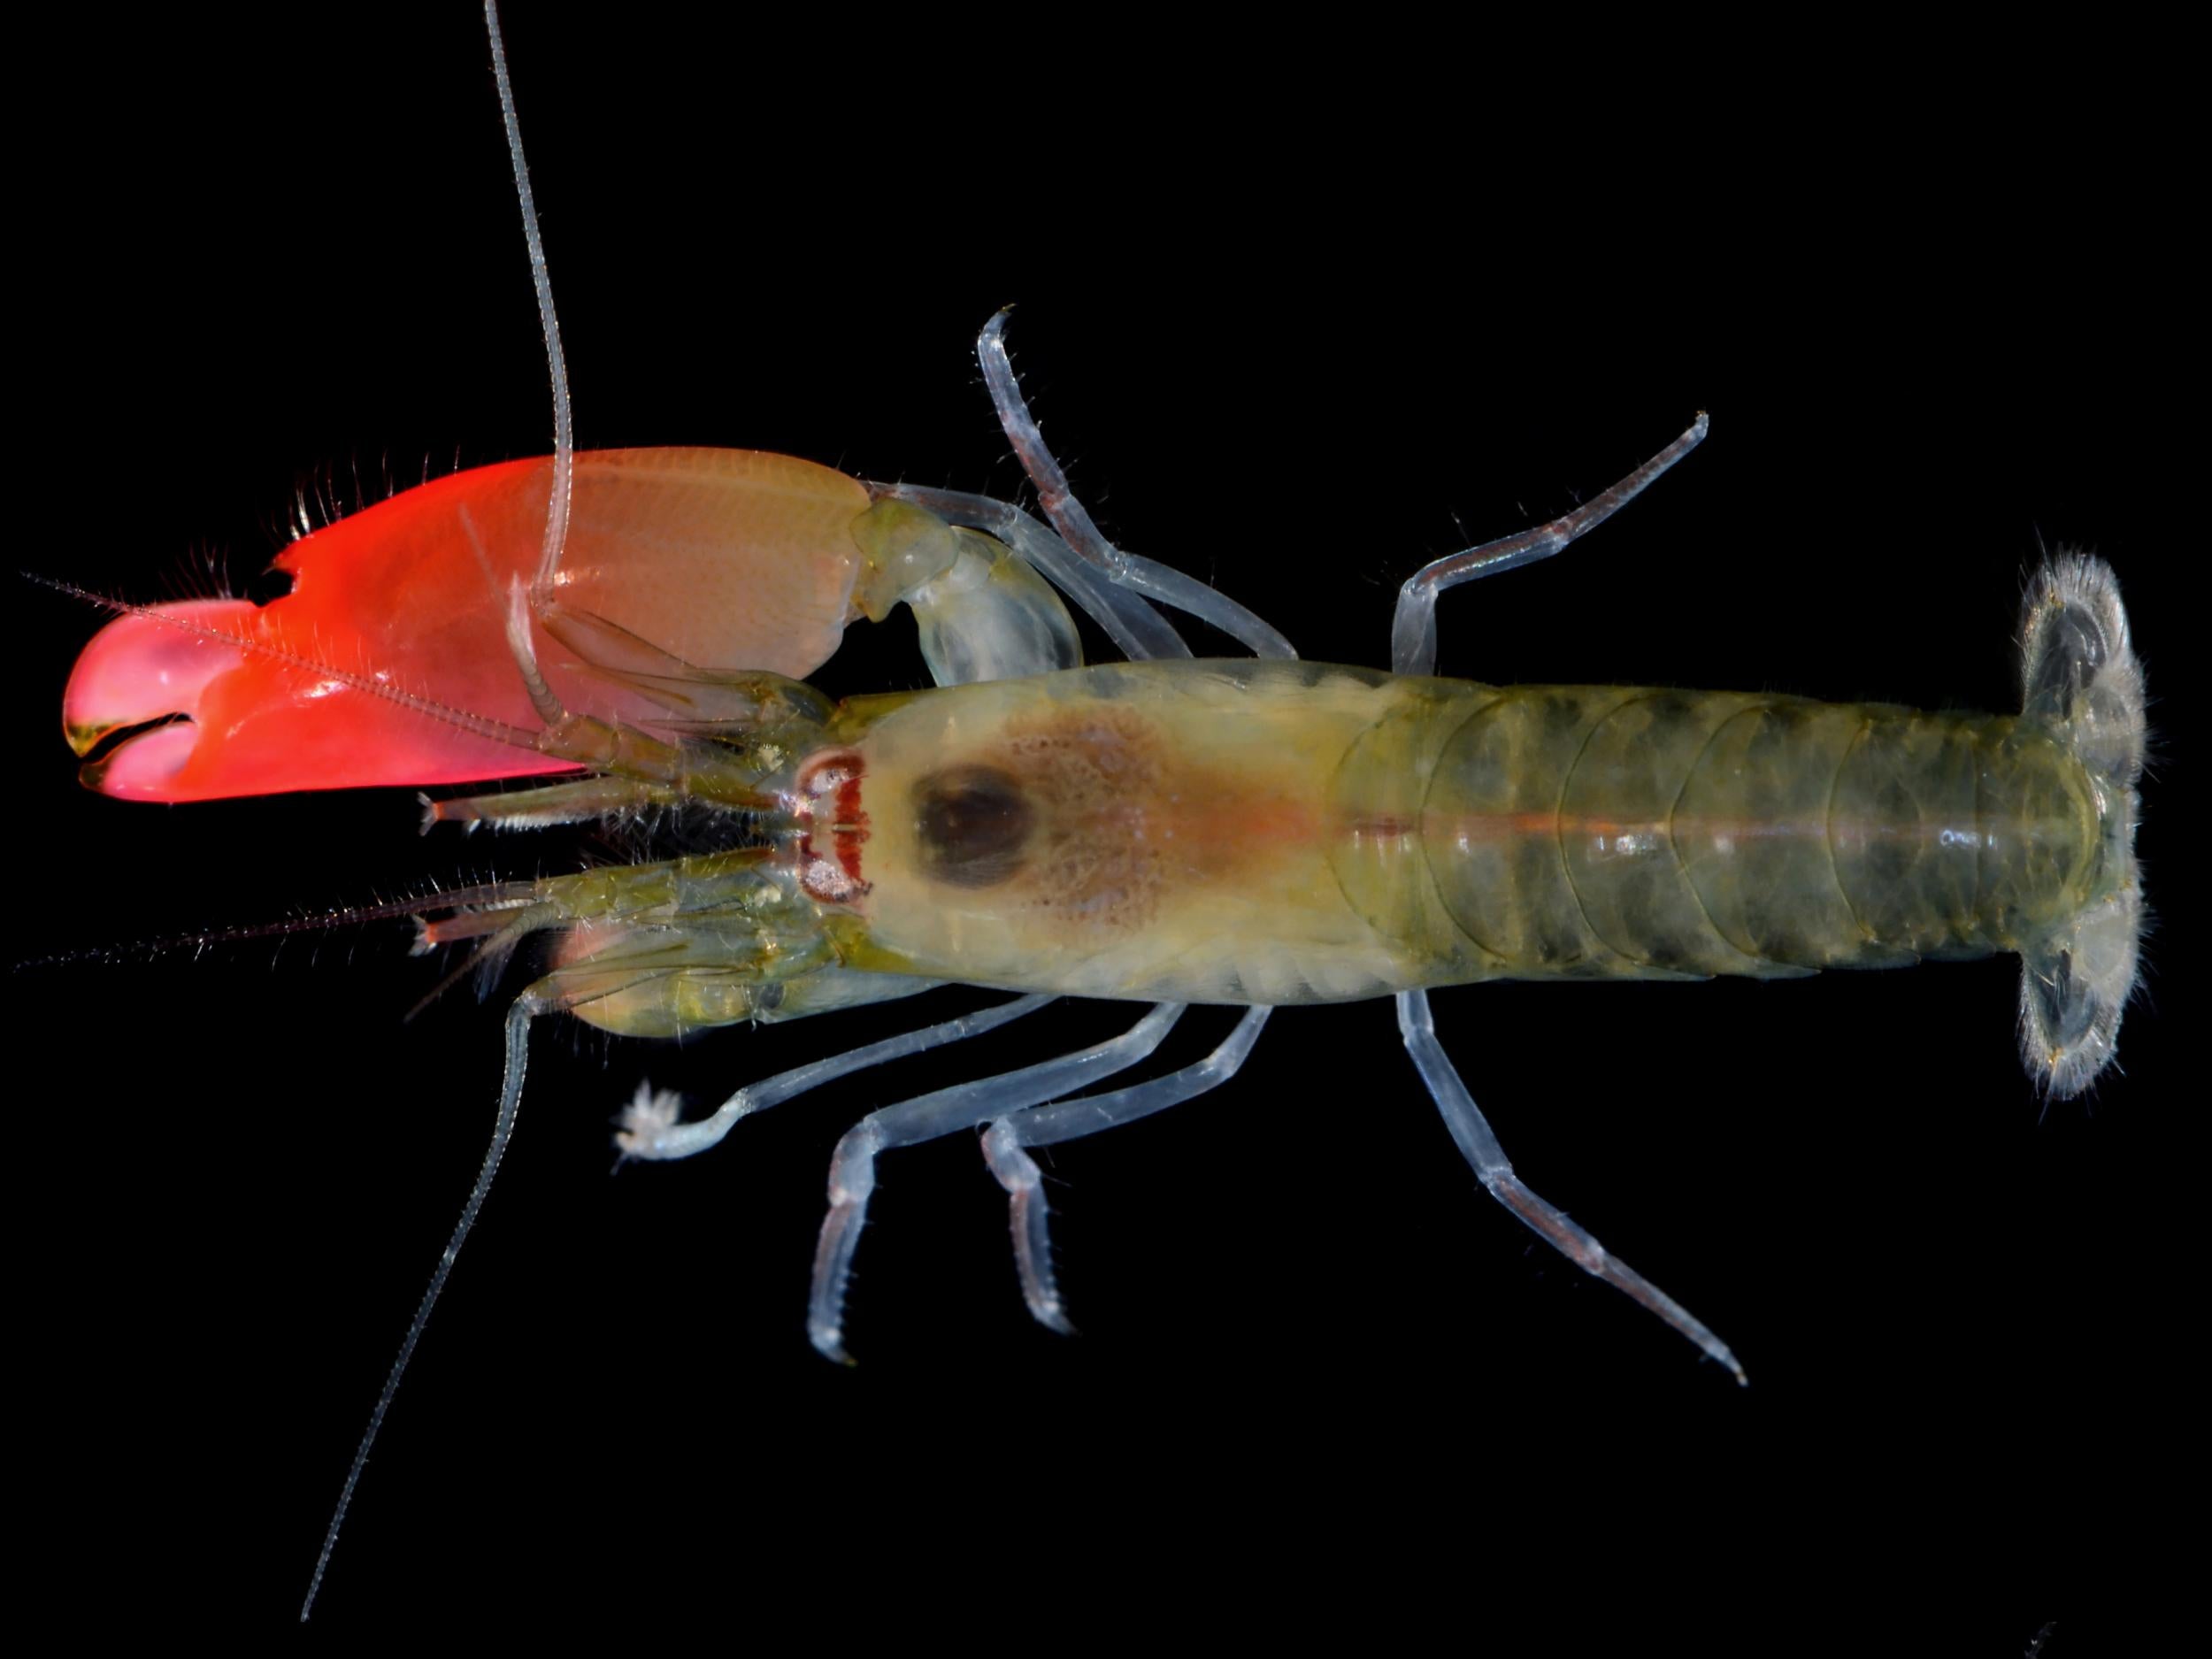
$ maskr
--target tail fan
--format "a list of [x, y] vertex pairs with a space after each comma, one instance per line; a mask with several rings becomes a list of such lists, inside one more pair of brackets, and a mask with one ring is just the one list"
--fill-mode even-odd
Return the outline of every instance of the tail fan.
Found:
[[2118, 1025], [2138, 975], [2139, 946], [2144, 914], [2139, 872], [2133, 845], [2146, 741], [2145, 686], [2114, 573], [2104, 560], [2063, 550], [2036, 573], [2025, 598], [2021, 627], [2024, 713], [2049, 722], [2086, 768], [2100, 794], [2107, 874], [2099, 897], [2023, 958], [2021, 1038], [2025, 1067], [2052, 1098], [2081, 1094], [2116, 1056]]

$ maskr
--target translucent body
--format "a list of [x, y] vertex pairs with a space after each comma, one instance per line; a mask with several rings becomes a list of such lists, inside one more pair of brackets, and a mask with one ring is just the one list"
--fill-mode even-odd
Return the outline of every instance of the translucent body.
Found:
[[[1586, 687], [1495, 687], [1295, 663], [1198, 662], [1117, 665], [924, 694], [863, 722], [865, 894], [851, 902], [857, 926], [832, 930], [848, 964], [1075, 995], [1269, 1004], [1336, 1000], [1490, 978], [1773, 976], [2032, 947], [2117, 880], [2088, 771], [2040, 722], [1731, 694]], [[947, 787], [991, 795], [988, 824], [943, 823]]]
[[[533, 1013], [566, 1007], [591, 1018], [606, 1018], [607, 1006], [634, 997], [640, 1012], [652, 1002], [651, 978], [621, 979], [658, 973], [696, 992], [709, 989], [707, 972], [668, 972], [668, 946], [678, 945], [722, 956], [715, 969], [720, 990], [745, 986], [749, 972], [752, 985], [773, 986], [788, 1004], [800, 987], [848, 985], [841, 970], [803, 947], [803, 931], [764, 938], [758, 926], [750, 928], [750, 951], [748, 955], [748, 918], [756, 918], [755, 901], [783, 901], [779, 908], [803, 921], [803, 905], [817, 911], [826, 932], [840, 937], [849, 918], [865, 915], [865, 895], [841, 902], [810, 895], [803, 902], [771, 884], [753, 890], [743, 879], [743, 866], [731, 872], [685, 871], [680, 873], [704, 879], [667, 884], [649, 874], [640, 876], [634, 887], [626, 887], [626, 879], [599, 879], [599, 907], [612, 912], [612, 920], [584, 919], [584, 889], [546, 895], [548, 905], [541, 925], [565, 929], [557, 987], [569, 998], [528, 994], [516, 1004], [509, 1041], [509, 1090], [502, 1102], [501, 1140], [512, 1123], [522, 1063], [522, 1028]], [[1456, 1082], [1433, 1041], [1433, 1029], [1404, 1013], [1414, 1005], [1402, 1002], [1401, 1022], [1423, 1076], [1440, 1098], [1455, 1133], [1486, 1187], [1497, 1194], [1511, 1191], [1511, 1178], [1494, 1138], [1467, 1131], [1466, 1116], [1474, 1111], [1470, 1102], [1446, 1102]], [[989, 787], [969, 787], [965, 782], [963, 790], [938, 792], [932, 814], [918, 822], [938, 826], [936, 839], [945, 841], [944, 826], [981, 826], [960, 841], [973, 852], [981, 852], [976, 864], [994, 872], [1007, 863], [1007, 826], [1013, 817]], [[949, 1091], [959, 1099], [929, 1104], [929, 1113], [912, 1113], [900, 1130], [908, 1137], [957, 1122], [961, 1113], [1010, 1113], [994, 1121], [1008, 1130], [1005, 1139], [1022, 1145], [1022, 1123], [1013, 1116], [1027, 1105], [1019, 1092], [1000, 1087], [985, 1091]], [[879, 1129], [854, 1142], [854, 1157], [846, 1157], [842, 1148], [832, 1194], [839, 1215], [854, 1216], [853, 1204], [865, 1200], [865, 1167], [877, 1148], [905, 1143]], [[718, 1004], [703, 996], [689, 1010], [671, 1008], [677, 1017], [660, 1028], [682, 1031], [687, 1016], [698, 1020], [728, 1020], [764, 1013], [764, 1002], [754, 998], [727, 998]], [[1574, 1260], [1597, 1272], [1602, 1257], [1589, 1237], [1557, 1231], [1546, 1234], [1570, 1249]], [[1186, 926], [1163, 933], [1171, 945], [1194, 947], [1210, 942], [1210, 933]], [[1070, 1088], [1096, 1074], [1086, 1066], [1067, 1071], [1035, 1087]], [[1262, 912], [1278, 892], [1263, 883], [1252, 883], [1252, 903], [1238, 909]], [[1294, 934], [1300, 918], [1277, 918], [1263, 914], [1241, 914], [1237, 920], [1251, 929], [1262, 929], [1273, 920], [1286, 920]], [[889, 887], [885, 857], [862, 863], [879, 887]], [[946, 858], [933, 856], [918, 861], [918, 871], [941, 881]], [[826, 1349], [837, 1340], [835, 1321], [818, 1321], [813, 1325]], [[1125, 1103], [1148, 1107], [1159, 1099], [1159, 1092], [1145, 1088], [1142, 1102], [1118, 1102], [1117, 1114]], [[587, 1000], [588, 976], [599, 976], [597, 998]], [[1139, 1029], [1158, 1031], [1155, 1016], [1147, 1016]], [[727, 887], [717, 893], [717, 874], [733, 876]], [[1533, 849], [1543, 837], [1531, 831], [1524, 839]], [[652, 945], [659, 945], [660, 968], [652, 967]], [[1089, 1110], [1104, 1110], [1088, 1102], [1070, 1102]], [[1225, 813], [1230, 831], [1244, 826]], [[611, 972], [621, 989], [605, 989]], [[1057, 972], [1057, 962], [1047, 957], [1047, 972]], [[520, 772], [517, 765], [504, 765], [501, 772]], [[1192, 730], [1193, 742], [1207, 735], [1200, 730]], [[982, 818], [968, 809], [982, 803]], [[802, 971], [787, 978], [777, 978], [796, 967]], [[848, 1221], [848, 1238], [859, 1221]], [[1330, 959], [1330, 951], [1323, 949], [1317, 958]], [[907, 1106], [925, 1106], [928, 1102], [907, 1102]], [[800, 949], [783, 949], [787, 940]], [[1594, 812], [1609, 812], [1601, 803]], [[643, 1021], [634, 1029], [651, 1029]], [[1042, 1135], [1028, 1144], [1043, 1144]], [[950, 677], [968, 677], [958, 670]]]
[[1396, 795], [1418, 833], [1343, 847], [1333, 862], [1363, 914], [1394, 934], [1424, 941], [1441, 978], [1778, 976], [1829, 967], [1893, 965], [1927, 956], [2019, 949], [2085, 903], [2105, 869], [2098, 803], [2084, 766], [2035, 722], [1731, 693], [1571, 687], [1479, 687], [1429, 683], [1413, 693], [1396, 718], [1364, 734], [1347, 764], [1363, 795]]
[[[1558, 552], [1701, 441], [1703, 423], [1564, 519], [1426, 566], [1401, 592], [1391, 673], [1277, 661], [1152, 661], [1072, 669], [1074, 629], [1035, 572], [1052, 567], [1073, 598], [1142, 648], [1144, 615], [1118, 606], [1159, 572], [1089, 545], [1082, 520], [1056, 512], [1054, 535], [1011, 508], [942, 497], [949, 519], [920, 511], [910, 492], [839, 480], [818, 491], [823, 531], [783, 549], [804, 617], [873, 615], [912, 604], [940, 689], [835, 703], [768, 668], [697, 663], [605, 613], [565, 603], [566, 567], [527, 588], [542, 511], [495, 520], [402, 497], [385, 523], [452, 525], [428, 568], [456, 594], [508, 595], [470, 618], [510, 684], [485, 717], [474, 657], [440, 651], [441, 611], [412, 623], [371, 581], [363, 614], [391, 613], [410, 684], [184, 614], [139, 612], [102, 635], [72, 694], [73, 736], [92, 729], [78, 687], [166, 687], [172, 659], [223, 657], [204, 686], [263, 670], [267, 719], [185, 726], [192, 760], [216, 768], [231, 747], [263, 769], [215, 774], [257, 787], [326, 787], [346, 745], [257, 743], [289, 718], [373, 717], [361, 760], [385, 780], [434, 781], [447, 764], [511, 778], [584, 765], [588, 778], [437, 804], [435, 818], [518, 826], [685, 807], [678, 856], [469, 890], [414, 904], [427, 945], [472, 941], [488, 965], [530, 933], [555, 934], [551, 964], [510, 1006], [497, 1125], [474, 1187], [373, 1411], [325, 1540], [325, 1563], [388, 1403], [518, 1125], [532, 1022], [557, 1011], [639, 1036], [810, 1014], [905, 996], [951, 979], [1032, 991], [1018, 1002], [832, 1056], [741, 1091], [706, 1118], [643, 1089], [620, 1120], [626, 1156], [676, 1159], [711, 1148], [742, 1118], [833, 1078], [969, 1038], [1066, 993], [1152, 1002], [1127, 1032], [1085, 1048], [881, 1106], [839, 1141], [807, 1306], [813, 1346], [843, 1360], [844, 1298], [882, 1155], [976, 1127], [1010, 1205], [1024, 1299], [1039, 1321], [1063, 1329], [1037, 1165], [1025, 1150], [1141, 1118], [1233, 1078], [1275, 1005], [1394, 994], [1406, 1051], [1483, 1189], [1581, 1270], [1623, 1290], [1739, 1379], [1744, 1370], [1714, 1333], [1523, 1182], [1439, 1041], [1426, 988], [1486, 978], [1765, 976], [1999, 949], [2022, 950], [2030, 1069], [2070, 1092], [2107, 1064], [2134, 967], [2133, 785], [2141, 754], [2141, 687], [2109, 572], [2088, 560], [2055, 567], [2031, 595], [2022, 717], [1956, 717], [1729, 693], [1481, 685], [1430, 678], [1435, 595], [1451, 583]], [[1234, 1033], [1197, 1064], [1097, 1094], [1084, 1092], [1144, 1062], [1194, 1000], [1249, 1004]], [[621, 532], [641, 595], [664, 556], [643, 512]], [[308, 580], [257, 615], [300, 626], [322, 586]], [[432, 739], [384, 744], [374, 724], [391, 715]], [[590, 466], [579, 465], [577, 525], [589, 521]], [[835, 630], [780, 660], [802, 672]]]
[[[1363, 809], [1347, 810], [1336, 785], [1347, 753], [1403, 694], [1389, 676], [1294, 663], [1188, 662], [1103, 665], [1045, 678], [947, 688], [897, 703], [879, 716], [862, 703], [850, 741], [865, 764], [859, 795], [869, 822], [860, 870], [870, 888], [855, 901], [840, 949], [862, 964], [1082, 995], [1271, 1003], [1369, 996], [1417, 981], [1425, 964], [1419, 951], [1371, 927], [1346, 901], [1330, 864], [1336, 835], [1355, 831]], [[967, 776], [1011, 792], [1026, 823], [986, 869], [932, 818], [944, 788]]]
[[[843, 1297], [881, 1153], [988, 1123], [990, 1165], [1010, 1194], [1025, 1299], [1041, 1322], [1063, 1325], [1028, 1148], [1149, 1115], [1233, 1076], [1272, 1006], [1394, 995], [1407, 1051], [1485, 1189], [1582, 1269], [1617, 1286], [1739, 1377], [1742, 1368], [1714, 1333], [1522, 1182], [1437, 1038], [1427, 988], [1488, 979], [1770, 977], [2011, 949], [2023, 955], [2024, 1056], [2050, 1088], [2073, 1093], [2108, 1064], [2134, 970], [2140, 896], [2131, 848], [2144, 692], [2110, 572], [2093, 559], [2058, 560], [2037, 579], [2023, 624], [2023, 714], [1963, 717], [1748, 694], [1587, 687], [1493, 687], [1433, 678], [1435, 599], [1450, 585], [1553, 555], [1620, 508], [1704, 438], [1702, 418], [1643, 465], [1558, 521], [1430, 563], [1400, 591], [1390, 673], [1288, 661], [1283, 638], [1236, 603], [1107, 544], [1072, 498], [1018, 395], [995, 323], [980, 342], [987, 380], [1053, 527], [1002, 503], [737, 458], [720, 515], [741, 532], [718, 548], [663, 529], [695, 523], [694, 465], [637, 486], [670, 497], [605, 516], [605, 457], [578, 465], [571, 519], [593, 558], [565, 563], [557, 516], [485, 512], [485, 487], [400, 498], [388, 522], [441, 527], [399, 562], [453, 585], [454, 525], [484, 595], [472, 638], [496, 626], [515, 686], [489, 719], [472, 707], [480, 663], [440, 648], [442, 611], [396, 639], [424, 678], [411, 687], [187, 614], [138, 612], [96, 641], [81, 684], [131, 687], [206, 647], [236, 659], [211, 680], [276, 668], [271, 718], [401, 715], [475, 748], [367, 741], [365, 764], [416, 782], [454, 763], [513, 776], [581, 766], [583, 779], [435, 803], [431, 818], [512, 826], [683, 810], [678, 855], [474, 890], [416, 905], [426, 946], [476, 940], [476, 962], [493, 964], [530, 933], [556, 934], [551, 966], [513, 1004], [499, 1128], [446, 1260], [465, 1236], [515, 1125], [529, 1021], [561, 1011], [622, 1034], [657, 1036], [898, 999], [950, 979], [1021, 990], [1152, 1002], [1121, 1038], [876, 1110], [840, 1142], [816, 1262], [808, 1330], [822, 1354], [843, 1359]], [[937, 690], [833, 702], [775, 669], [700, 664], [675, 649], [751, 651], [744, 621], [683, 622], [682, 581], [718, 557], [737, 572], [780, 561], [772, 613], [798, 672], [834, 646], [829, 621], [912, 607]], [[983, 1030], [964, 1018], [773, 1079], [698, 1122], [649, 1089], [623, 1117], [626, 1155], [664, 1160], [710, 1148], [748, 1112], [845, 1072]], [[1065, 1097], [1142, 1062], [1192, 1002], [1247, 1004], [1255, 1015], [1199, 1065], [1082, 1101]], [[211, 770], [235, 747], [261, 786], [322, 787], [343, 743], [270, 753], [251, 723], [172, 728]], [[1194, 661], [1141, 595], [1196, 609], [1260, 652], [1256, 661]], [[1045, 570], [1137, 660], [1088, 669]], [[311, 630], [321, 567], [302, 552], [303, 588], [260, 612]], [[386, 1386], [388, 1401], [443, 1270]]]

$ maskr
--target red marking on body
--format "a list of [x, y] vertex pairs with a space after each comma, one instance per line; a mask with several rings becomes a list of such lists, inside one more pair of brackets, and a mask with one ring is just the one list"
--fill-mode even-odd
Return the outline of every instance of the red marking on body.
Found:
[[1419, 820], [1386, 817], [1353, 818], [1347, 826], [1354, 841], [1366, 840], [1386, 841], [1401, 839], [1417, 833], [1420, 828]]
[[1318, 840], [1321, 821], [1304, 800], [1294, 796], [1269, 794], [1246, 796], [1226, 795], [1193, 814], [1197, 827], [1203, 833], [1216, 833], [1233, 845], [1254, 852], [1278, 846], [1304, 847]]
[[[867, 895], [871, 885], [861, 877], [861, 846], [868, 838], [868, 817], [861, 803], [864, 763], [856, 749], [832, 749], [808, 757], [798, 774], [795, 814], [800, 825], [798, 855], [801, 885], [810, 895], [823, 902], [849, 904]], [[828, 849], [817, 849], [817, 833], [826, 831]]]

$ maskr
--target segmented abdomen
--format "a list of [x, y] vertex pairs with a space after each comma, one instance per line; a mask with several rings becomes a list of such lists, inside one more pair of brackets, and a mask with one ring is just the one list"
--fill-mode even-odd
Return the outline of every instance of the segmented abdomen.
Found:
[[2101, 837], [2097, 794], [2083, 766], [2039, 721], [1742, 694], [1578, 687], [1487, 687], [1434, 681], [1356, 742], [1340, 775], [1340, 804], [1369, 813], [1376, 833], [1354, 839], [1338, 866], [1348, 896], [1373, 921], [1437, 961], [1440, 978], [1774, 975], [2021, 949], [2082, 908], [2099, 879]]

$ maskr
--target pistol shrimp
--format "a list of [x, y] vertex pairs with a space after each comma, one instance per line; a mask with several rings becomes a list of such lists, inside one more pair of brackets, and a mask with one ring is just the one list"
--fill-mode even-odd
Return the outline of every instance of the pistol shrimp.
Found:
[[[910, 1440], [839, 1449], [849, 1421], [964, 1412], [978, 1395], [1058, 1402], [1091, 1440], [1062, 1448], [1061, 1491], [1106, 1502], [1128, 1466], [1164, 1485], [1224, 1439], [1217, 1467], [1272, 1491], [1277, 1439], [1299, 1422], [1333, 1491], [1384, 1494], [1352, 1458], [1417, 1443], [1377, 1416], [1441, 1418], [1478, 1393], [1572, 1467], [1594, 1410], [1754, 1463], [1679, 1340], [1491, 1213], [1425, 1105], [1385, 1002], [1278, 1016], [1233, 1085], [1155, 1125], [1071, 1146], [1048, 1163], [1063, 1284], [1086, 1343], [1048, 1345], [1012, 1303], [1002, 1199], [968, 1141], [887, 1157], [850, 1310], [864, 1364], [847, 1378], [821, 1368], [793, 1330], [831, 1145], [865, 1110], [1108, 1035], [1116, 1010], [1088, 1004], [1056, 1033], [1006, 1033], [761, 1116], [704, 1162], [600, 1181], [606, 1119], [643, 1076], [704, 1103], [804, 1060], [946, 1016], [933, 1000], [661, 1049], [539, 1036], [523, 1136], [380, 1446], [327, 1592], [434, 1594], [517, 1568], [550, 1594], [595, 1513], [719, 1531], [715, 1487], [761, 1479], [760, 1463], [710, 1432], [726, 1412], [825, 1449], [769, 1465], [795, 1531], [828, 1525], [856, 1489], [953, 1479], [962, 1460]], [[2124, 562], [2146, 480], [2141, 426], [2085, 433], [2057, 391], [2028, 413], [1984, 388], [1970, 432], [1868, 393], [1824, 400], [1763, 375], [1747, 325], [1719, 388], [1671, 357], [1563, 345], [1589, 314], [1652, 319], [1697, 301], [1668, 290], [1663, 262], [1561, 292], [1509, 288], [1530, 337], [1500, 343], [1441, 281], [1345, 289], [1351, 257], [1255, 305], [1261, 262], [1225, 246], [1194, 256], [1235, 306], [1194, 307], [1187, 274], [1156, 285], [917, 257], [897, 287], [749, 269], [736, 281], [699, 247], [638, 248], [638, 220], [680, 221], [597, 193], [626, 169], [564, 130], [561, 101], [585, 83], [621, 102], [588, 142], [617, 144], [661, 104], [552, 59], [562, 44], [525, 38], [517, 69], [589, 447], [698, 436], [815, 457], [848, 472], [1017, 493], [963, 350], [979, 309], [1020, 296], [1016, 345], [1054, 443], [1110, 534], [1182, 565], [1276, 623], [1308, 659], [1385, 664], [1395, 585], [1432, 554], [1555, 517], [1663, 444], [1698, 401], [1715, 406], [1721, 437], [1568, 557], [1444, 600], [1440, 669], [1494, 682], [1732, 686], [1933, 707], [2006, 706], [2005, 624], [2035, 527], [2111, 553], [2139, 621], [2158, 574]], [[2093, 1387], [2119, 1317], [2098, 1305], [2137, 1259], [2096, 1225], [2121, 1210], [2125, 1114], [2051, 1121], [2008, 1071], [2007, 976], [1986, 964], [1778, 987], [1477, 987], [1437, 995], [1444, 1040], [1525, 1177], [1727, 1338], [1772, 1396], [1808, 1414], [1909, 1377], [1947, 1399], [1982, 1397], [2027, 1363]], [[296, 1574], [425, 1253], [480, 1141], [496, 1024], [442, 1005], [396, 1037], [396, 972], [303, 966], [332, 945], [282, 950], [29, 983], [58, 1028], [81, 1032], [88, 993], [126, 1052], [102, 1058], [101, 1094], [163, 1102], [157, 1125], [109, 1120], [98, 1166], [159, 1170], [182, 1191], [135, 1182], [98, 1295], [227, 1371], [219, 1393], [189, 1369], [158, 1445], [206, 1479], [250, 1446], [254, 1577], [273, 1587]], [[329, 308], [329, 334], [285, 361], [257, 326], [241, 267], [282, 259], [282, 222], [248, 212], [219, 270], [187, 271], [201, 328], [159, 334], [163, 384], [193, 387], [191, 420], [157, 398], [156, 488], [97, 493], [105, 557], [222, 534], [250, 572], [258, 525], [236, 514], [352, 444], [467, 430], [494, 457], [541, 449], [544, 390], [473, 40], [432, 125], [390, 172], [423, 184], [412, 254], [365, 275], [309, 259], [284, 274], [282, 303]], [[130, 937], [471, 870], [558, 865], [527, 841], [413, 841], [404, 798], [346, 795], [137, 814], [73, 795], [42, 829], [103, 879], [70, 897], [64, 941]], [[926, 684], [911, 660], [859, 629], [826, 678], [839, 693]], [[414, 1525], [467, 1484], [488, 1535], [452, 1561]], [[733, 288], [747, 296], [727, 341], [658, 333]], [[1144, 1077], [1202, 1058], [1234, 1022], [1198, 1012]], [[36, 699], [49, 699], [78, 638], [42, 622]], [[303, 185], [281, 185], [337, 235], [364, 202]], [[139, 1400], [161, 1346], [145, 1334], [111, 1348]], [[1912, 583], [1905, 610], [1842, 595], [1876, 574]], [[1928, 569], [1870, 556], [1909, 523]], [[70, 562], [63, 574], [143, 595], [145, 579]], [[1996, 1248], [2011, 1267], [1957, 1277], [1960, 1253]], [[786, 224], [829, 245], [834, 222], [796, 204]], [[465, 169], [475, 196], [434, 190], [431, 162]], [[2157, 1039], [2139, 1008], [2128, 1031], [2132, 1072]], [[329, 163], [349, 183], [386, 164]]]

